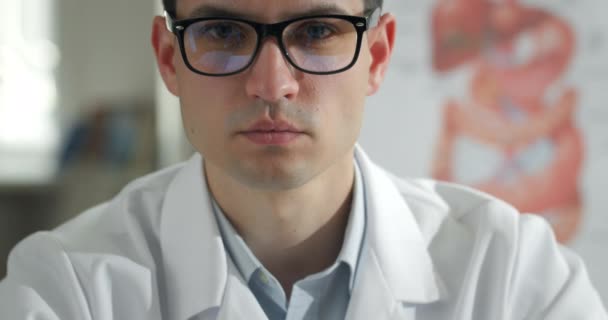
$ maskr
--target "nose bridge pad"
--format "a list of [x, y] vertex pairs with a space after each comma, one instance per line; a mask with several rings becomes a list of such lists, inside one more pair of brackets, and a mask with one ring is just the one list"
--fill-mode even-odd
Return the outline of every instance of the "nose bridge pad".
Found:
[[[276, 24], [274, 25], [265, 25], [259, 32], [259, 45], [256, 60], [247, 83], [248, 93], [264, 100], [271, 101], [278, 101], [278, 99], [292, 97], [296, 95], [298, 90], [297, 75], [297, 68], [294, 67], [286, 56], [286, 52], [283, 48], [281, 37], [282, 31], [281, 25]], [[265, 42], [269, 36], [276, 39], [276, 44], [268, 43]], [[263, 60], [260, 65], [260, 59]], [[276, 45], [276, 48], [271, 47]], [[263, 51], [268, 49], [268, 52]]]
[[277, 48], [279, 50], [280, 56], [283, 60], [290, 72], [293, 72], [293, 67], [290, 62], [286, 55], [289, 55], [285, 48], [281, 38], [283, 30], [280, 26], [274, 25], [266, 25], [262, 27], [260, 34], [260, 46], [257, 59], [260, 55], [260, 52], [264, 49], [264, 45], [267, 38], [271, 37], [275, 39]]
[[262, 28], [261, 36], [261, 40], [264, 41], [266, 37], [271, 36], [275, 38], [276, 38], [277, 42], [281, 41], [280, 37], [281, 39], [282, 28], [276, 25], [264, 25]]

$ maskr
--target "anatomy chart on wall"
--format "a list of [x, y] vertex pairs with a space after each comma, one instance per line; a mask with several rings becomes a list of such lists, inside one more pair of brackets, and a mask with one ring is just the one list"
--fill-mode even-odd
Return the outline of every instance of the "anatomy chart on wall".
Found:
[[467, 73], [467, 77], [453, 90], [454, 96], [446, 95], [442, 100], [440, 132], [437, 136], [432, 167], [432, 176], [437, 179], [464, 183], [506, 200], [522, 212], [531, 212], [543, 215], [553, 226], [559, 241], [567, 242], [574, 237], [585, 214], [585, 204], [581, 189], [583, 166], [587, 154], [583, 135], [577, 121], [582, 102], [581, 96], [582, 84], [567, 76], [577, 57], [580, 40], [568, 19], [542, 6], [522, 3], [516, 0], [491, 1], [487, 0], [440, 0], [433, 6], [431, 17], [432, 69], [439, 77], [453, 73]]
[[608, 304], [608, 254], [608, 139], [608, 18], [608, 0], [439, 0], [419, 1], [387, 0], [386, 11], [394, 14], [398, 22], [395, 52], [384, 84], [379, 93], [369, 99], [360, 143], [380, 164], [398, 175], [408, 177], [427, 177], [464, 184], [484, 191], [506, 200], [521, 211], [540, 215], [553, 225], [557, 239], [583, 256], [594, 282]]

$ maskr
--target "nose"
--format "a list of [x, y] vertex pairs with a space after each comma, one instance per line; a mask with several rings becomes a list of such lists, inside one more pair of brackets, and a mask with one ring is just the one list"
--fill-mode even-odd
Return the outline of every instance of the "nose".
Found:
[[246, 87], [247, 94], [252, 98], [274, 103], [282, 99], [286, 99], [291, 100], [296, 96], [299, 90], [299, 83], [295, 77], [297, 70], [291, 66], [282, 53], [275, 39], [268, 39], [262, 43], [256, 58], [247, 74]]

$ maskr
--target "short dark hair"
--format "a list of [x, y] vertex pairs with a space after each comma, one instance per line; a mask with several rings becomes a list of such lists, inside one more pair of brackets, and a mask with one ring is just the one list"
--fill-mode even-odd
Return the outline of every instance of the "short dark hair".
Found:
[[[177, 16], [176, 15], [176, 1], [178, 0], [162, 0], [165, 11], [166, 11], [173, 17]], [[382, 8], [383, 4], [383, 0], [363, 0], [365, 5], [365, 11], [367, 12], [377, 8]]]

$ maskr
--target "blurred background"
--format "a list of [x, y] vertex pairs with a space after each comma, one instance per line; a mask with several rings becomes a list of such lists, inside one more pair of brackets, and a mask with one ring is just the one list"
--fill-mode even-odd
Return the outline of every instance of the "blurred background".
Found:
[[102, 1], [80, 0], [0, 0], [0, 278], [4, 277], [6, 257], [9, 251], [20, 239], [37, 230], [52, 228], [82, 211], [113, 196], [129, 181], [137, 177], [185, 158], [190, 151], [182, 135], [177, 101], [160, 86], [149, 39], [152, 17], [161, 10], [160, 3], [147, 0], [106, 0]]
[[[388, 169], [404, 177], [427, 177], [466, 184], [503, 198], [523, 212], [532, 212], [546, 218], [553, 226], [558, 240], [583, 255], [595, 285], [607, 304], [608, 287], [608, 198], [604, 195], [608, 189], [608, 89], [608, 21], [599, 14], [608, 10], [605, 0], [560, 1], [556, 0], [471, 0], [387, 1], [387, 10], [398, 16], [398, 47], [382, 91], [370, 98], [360, 142], [372, 157]], [[149, 40], [152, 17], [161, 12], [159, 0], [104, 0], [0, 0], [0, 279], [4, 276], [6, 256], [17, 242], [34, 231], [51, 229], [86, 209], [112, 197], [131, 179], [188, 158], [192, 151], [183, 137], [177, 99], [168, 94], [158, 77]]]

